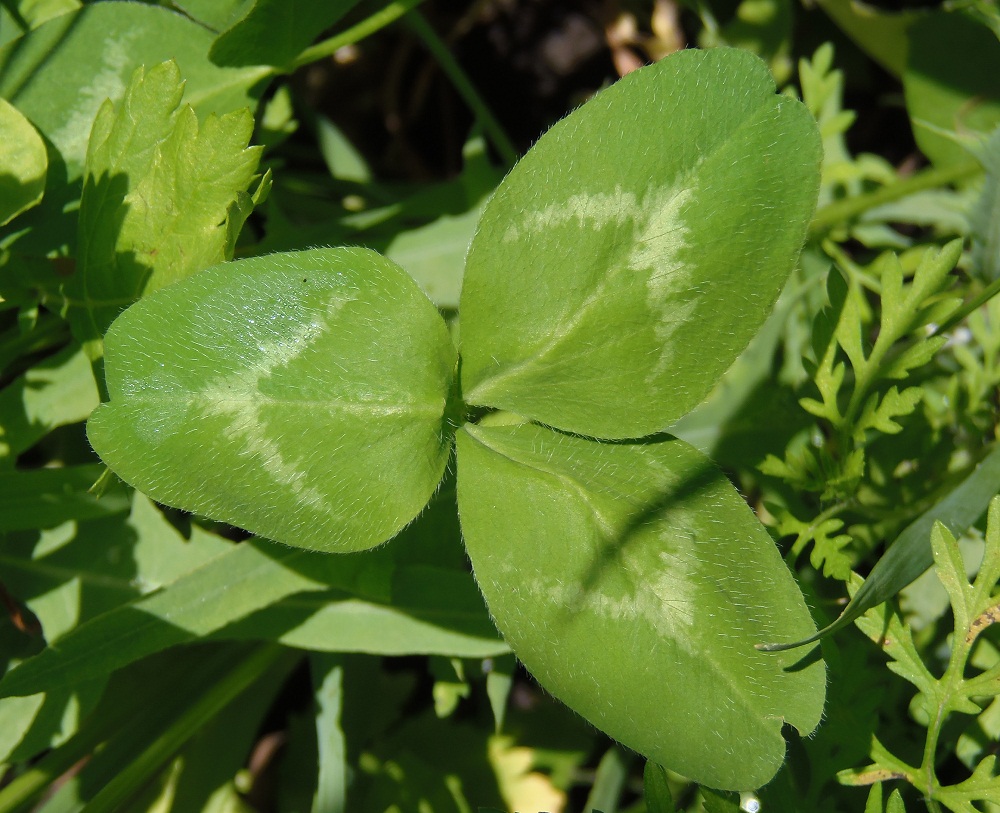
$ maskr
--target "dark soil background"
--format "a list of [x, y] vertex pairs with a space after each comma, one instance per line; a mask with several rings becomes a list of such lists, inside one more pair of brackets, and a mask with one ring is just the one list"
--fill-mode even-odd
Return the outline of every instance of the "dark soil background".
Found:
[[[430, 0], [419, 8], [457, 58], [520, 152], [524, 152], [549, 126], [602, 87], [616, 80], [624, 72], [679, 48], [697, 46], [703, 29], [697, 14], [672, 0]], [[461, 149], [473, 124], [471, 113], [419, 39], [404, 25], [398, 23], [327, 61], [309, 66], [294, 77], [298, 90], [310, 107], [331, 118], [360, 149], [381, 179], [419, 181], [453, 176], [461, 169]], [[897, 165], [913, 159], [913, 141], [897, 135], [909, 132], [899, 83], [879, 68], [842, 35], [821, 10], [797, 4], [794, 9], [793, 60], [810, 55], [822, 42], [833, 41], [848, 79], [845, 104], [859, 113], [849, 138], [852, 150], [881, 154]], [[711, 7], [722, 25], [735, 13], [736, 3], [726, 0]], [[361, 19], [371, 10], [363, 3], [353, 15]], [[900, 7], [900, 0], [885, 0], [880, 5]]]

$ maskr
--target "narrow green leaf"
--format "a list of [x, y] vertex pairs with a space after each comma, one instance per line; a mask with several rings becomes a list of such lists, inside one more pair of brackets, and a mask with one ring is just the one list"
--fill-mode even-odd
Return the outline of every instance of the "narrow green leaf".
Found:
[[872, 786], [869, 792], [864, 811], [864, 813], [883, 813], [883, 795], [881, 782], [875, 782]]
[[87, 492], [103, 471], [98, 464], [73, 467], [10, 472], [0, 472], [0, 532], [54, 527], [69, 520], [85, 520], [127, 512], [129, 504], [128, 498], [123, 489], [114, 489], [99, 499]]
[[9, 463], [40, 440], [54, 428], [84, 421], [98, 404], [99, 400], [90, 363], [78, 345], [72, 345], [57, 354], [34, 365], [0, 392], [0, 458], [6, 458]]
[[484, 670], [489, 663], [489, 670], [486, 675], [486, 689], [494, 720], [494, 729], [497, 734], [503, 731], [504, 721], [506, 717], [507, 706], [513, 684], [513, 675], [516, 663], [513, 656], [508, 655], [494, 658], [484, 662]]
[[644, 799], [648, 813], [675, 813], [675, 809], [669, 786], [666, 770], [661, 766], [647, 760], [643, 775]]
[[396, 655], [431, 654], [477, 658], [506, 654], [510, 649], [497, 636], [469, 574], [417, 565], [395, 565], [393, 546], [358, 557], [333, 557], [256, 540], [234, 546], [159, 590], [87, 621], [63, 636], [57, 644], [17, 667], [0, 683], [0, 696], [32, 694], [100, 676], [164, 648], [206, 637], [274, 641], [309, 650]]
[[22, 212], [38, 203], [42, 198], [48, 166], [47, 156], [44, 143], [38, 133], [28, 120], [10, 103], [0, 98], [0, 185], [0, 226], [4, 225]]
[[248, 186], [258, 164], [260, 147], [246, 148], [253, 129], [253, 116], [245, 109], [219, 117], [211, 116], [200, 126], [192, 107], [181, 104], [183, 83], [176, 63], [166, 62], [147, 70], [137, 69], [120, 104], [106, 103], [97, 115], [89, 143], [79, 221], [78, 264], [83, 304], [90, 311], [95, 334], [86, 338], [99, 338], [121, 310], [143, 295], [230, 258], [225, 253], [230, 244], [228, 213]]
[[[251, 751], [256, 745], [261, 727], [273, 705], [277, 693], [288, 678], [288, 663], [260, 671], [250, 686], [213, 719], [197, 731], [178, 756], [163, 794], [165, 800], [173, 802], [170, 811], [200, 811], [204, 813], [221, 813], [227, 809], [223, 800], [229, 796], [238, 798], [234, 786], [234, 778], [247, 763]], [[141, 802], [131, 809], [151, 812], [158, 809], [152, 805], [142, 807]], [[231, 813], [238, 813], [239, 807], [233, 802], [228, 809]]]
[[618, 813], [619, 801], [634, 755], [628, 754], [619, 745], [612, 745], [605, 752], [596, 769], [593, 785], [583, 809], [592, 813]]
[[394, 535], [424, 507], [442, 475], [450, 450], [450, 431], [443, 416], [457, 356], [447, 329], [434, 307], [399, 267], [365, 249], [324, 249], [254, 258], [212, 268], [140, 301], [117, 320], [106, 336], [106, 375], [111, 401], [95, 410], [87, 429], [94, 448], [120, 477], [160, 502], [221, 520], [293, 546], [329, 551], [369, 549]]
[[179, 749], [212, 720], [228, 705], [249, 689], [264, 671], [275, 669], [286, 675], [295, 661], [292, 655], [273, 645], [252, 650], [238, 658], [232, 658], [225, 672], [187, 697], [183, 707], [142, 751], [133, 754], [118, 772], [98, 790], [87, 803], [88, 813], [116, 813], [121, 810], [124, 802], [143, 788]]
[[469, 253], [461, 301], [464, 398], [468, 403], [502, 408], [566, 430], [608, 438], [636, 437], [659, 431], [697, 405], [764, 322], [798, 255], [815, 202], [819, 180], [820, 140], [814, 120], [799, 102], [777, 95], [766, 64], [747, 52], [722, 48], [677, 53], [629, 75], [553, 127], [512, 170], [487, 205]]
[[905, 804], [899, 790], [895, 788], [890, 795], [886, 809], [886, 813], [905, 813]]
[[975, 272], [979, 278], [989, 282], [1000, 279], [1000, 125], [976, 153], [986, 172], [982, 190], [969, 216], [972, 233], [972, 255]]
[[52, 644], [81, 623], [172, 582], [230, 549], [232, 544], [195, 526], [187, 538], [183, 537], [146, 497], [133, 492], [131, 514], [66, 523], [50, 530], [32, 530], [9, 535], [0, 555], [0, 569], [4, 574], [4, 583], [25, 602], [38, 619], [47, 643]]
[[496, 623], [520, 659], [546, 689], [611, 736], [654, 761], [714, 787], [741, 789], [761, 786], [773, 776], [784, 758], [783, 720], [808, 733], [819, 723], [824, 699], [824, 667], [820, 661], [799, 662], [798, 655], [772, 661], [753, 646], [783, 630], [809, 632], [814, 627], [804, 601], [769, 536], [729, 482], [703, 455], [675, 438], [636, 444], [601, 444], [530, 425], [507, 427], [467, 426], [458, 433], [459, 503], [464, 536], [478, 581]]
[[306, 552], [261, 542], [252, 542], [239, 545], [168, 587], [127, 605], [115, 609], [79, 626], [62, 638], [57, 647], [51, 647], [11, 671], [0, 683], [0, 696], [19, 696], [56, 688], [90, 678], [101, 677], [140, 658], [177, 644], [186, 643], [207, 635], [261, 607], [297, 592], [320, 589], [327, 586], [309, 575], [297, 571], [293, 566]]
[[944, 498], [907, 527], [896, 539], [876, 565], [848, 605], [835, 621], [811, 637], [791, 643], [777, 642], [760, 646], [763, 651], [779, 652], [812, 643], [847, 626], [868, 610], [890, 599], [919, 576], [933, 564], [930, 536], [933, 527], [938, 521], [954, 534], [959, 534], [976, 521], [987, 509], [992, 498], [1000, 492], [1000, 447], [993, 449], [967, 478]]
[[411, 565], [398, 567], [392, 575], [390, 593], [379, 598], [346, 594], [343, 589], [290, 596], [223, 629], [216, 636], [230, 639], [275, 640], [286, 645], [320, 652], [355, 652], [378, 655], [434, 654], [453, 657], [483, 658], [506, 654], [510, 649], [498, 636], [483, 605], [482, 598], [468, 574], [439, 568]]

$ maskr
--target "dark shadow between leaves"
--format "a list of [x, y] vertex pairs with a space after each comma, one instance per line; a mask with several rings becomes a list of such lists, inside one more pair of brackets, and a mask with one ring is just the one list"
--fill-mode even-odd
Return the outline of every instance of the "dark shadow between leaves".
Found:
[[[700, 465], [685, 472], [684, 478], [671, 489], [660, 494], [644, 505], [638, 506], [616, 539], [607, 539], [581, 583], [582, 591], [576, 607], [567, 608], [569, 612], [577, 612], [586, 594], [594, 591], [607, 572], [616, 568], [621, 557], [637, 536], [639, 531], [679, 505], [695, 497], [724, 476], [707, 457]], [[670, 435], [663, 433], [637, 440], [608, 442], [617, 445], [640, 446], [681, 441]]]

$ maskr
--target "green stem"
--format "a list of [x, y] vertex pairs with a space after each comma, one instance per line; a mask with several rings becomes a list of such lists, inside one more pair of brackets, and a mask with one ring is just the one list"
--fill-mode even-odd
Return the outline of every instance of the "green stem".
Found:
[[508, 166], [513, 166], [517, 160], [517, 151], [500, 124], [478, 93], [467, 75], [455, 59], [447, 45], [438, 35], [418, 11], [412, 11], [407, 15], [406, 23], [423, 42], [426, 48], [430, 51], [461, 97], [473, 113], [477, 121], [493, 143], [501, 157]]
[[192, 703], [169, 727], [94, 797], [84, 809], [84, 813], [112, 813], [122, 809], [123, 804], [147, 783], [149, 778], [171, 759], [186, 742], [256, 680], [263, 672], [276, 664], [288, 651], [276, 645], [267, 645], [256, 649], [229, 670]]
[[936, 776], [936, 753], [941, 731], [953, 707], [955, 698], [963, 695], [964, 676], [972, 645], [965, 634], [968, 630], [966, 625], [966, 629], [957, 629], [953, 637], [951, 653], [948, 666], [938, 684], [937, 703], [929, 723], [920, 772], [920, 776], [924, 787], [918, 787], [924, 794], [926, 804], [931, 811], [941, 811], [940, 805], [937, 799], [940, 785]]
[[970, 178], [982, 172], [982, 167], [978, 162], [972, 161], [953, 166], [938, 168], [929, 168], [916, 173], [896, 183], [882, 187], [869, 193], [833, 202], [824, 206], [817, 211], [809, 227], [810, 235], [814, 237], [821, 235], [840, 223], [853, 220], [865, 212], [878, 206], [895, 201], [913, 194], [951, 184]]
[[937, 327], [932, 335], [939, 335], [949, 330], [995, 296], [1000, 293], [1000, 277], [994, 281], [968, 302], [960, 306]]
[[303, 51], [290, 66], [293, 71], [305, 65], [333, 55], [339, 49], [363, 40], [399, 19], [422, 2], [422, 0], [393, 0], [382, 9], [349, 29], [311, 46]]

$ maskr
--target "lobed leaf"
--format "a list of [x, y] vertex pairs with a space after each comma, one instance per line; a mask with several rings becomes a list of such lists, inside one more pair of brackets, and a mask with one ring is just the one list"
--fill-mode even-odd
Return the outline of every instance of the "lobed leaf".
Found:
[[78, 258], [82, 303], [89, 312], [94, 333], [87, 338], [99, 338], [122, 309], [141, 296], [232, 257], [228, 214], [252, 180], [260, 155], [260, 147], [246, 148], [253, 129], [253, 117], [247, 108], [221, 117], [209, 116], [201, 127], [192, 107], [181, 104], [183, 85], [177, 64], [167, 61], [148, 70], [137, 69], [120, 104], [104, 103], [96, 118], [89, 143], [79, 221]]
[[394, 535], [424, 507], [441, 478], [451, 445], [444, 414], [457, 356], [442, 318], [399, 266], [365, 249], [323, 249], [254, 258], [217, 266], [141, 300], [115, 321], [106, 337], [106, 373], [110, 402], [96, 409], [87, 427], [93, 447], [120, 477], [158, 501], [225, 521], [289, 545], [328, 551], [362, 550], [379, 544]]
[[801, 103], [775, 94], [773, 81], [764, 63], [749, 53], [722, 48], [681, 52], [626, 77], [553, 127], [511, 171], [486, 207], [468, 256], [462, 296], [462, 389], [467, 403], [502, 408], [569, 431], [609, 438], [637, 437], [663, 429], [698, 403], [761, 326], [796, 260], [817, 195], [821, 144], [815, 122]]
[[824, 669], [821, 661], [798, 662], [798, 656], [773, 659], [753, 646], [779, 633], [808, 632], [814, 627], [802, 597], [767, 533], [731, 485], [705, 457], [676, 438], [633, 444], [602, 444], [532, 425], [464, 427], [458, 434], [459, 504], [463, 532], [478, 582], [497, 625], [524, 664], [546, 689], [627, 747], [712, 787], [743, 789], [764, 785], [784, 760], [783, 720], [808, 733], [819, 723], [824, 697]]
[[934, 525], [940, 521], [951, 533], [959, 533], [974, 523], [987, 509], [992, 499], [1000, 490], [1000, 448], [994, 448], [960, 484], [905, 529], [890, 546], [836, 620], [809, 638], [791, 643], [773, 643], [760, 647], [768, 651], [781, 651], [810, 644], [849, 625], [866, 612], [893, 597], [904, 587], [912, 582], [934, 563], [929, 538]]
[[100, 2], [52, 19], [18, 40], [0, 48], [0, 95], [15, 104], [51, 143], [58, 157], [66, 164], [66, 180], [73, 181], [81, 176], [92, 123], [105, 99], [120, 100], [135, 69], [141, 65], [156, 65], [170, 58], [176, 61], [186, 81], [186, 98], [200, 114], [224, 113], [254, 104], [253, 86], [270, 73], [268, 67], [224, 68], [213, 65], [207, 58], [212, 32], [184, 16], [161, 7], [131, 2]]

